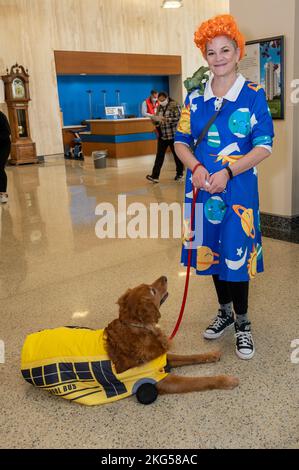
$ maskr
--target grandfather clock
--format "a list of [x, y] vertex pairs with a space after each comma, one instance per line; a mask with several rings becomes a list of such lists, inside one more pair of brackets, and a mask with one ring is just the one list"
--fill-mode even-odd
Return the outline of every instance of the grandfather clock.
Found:
[[29, 79], [28, 70], [25, 71], [23, 66], [16, 64], [9, 70], [6, 70], [7, 74], [2, 76], [5, 89], [5, 98], [7, 105], [10, 125], [12, 134], [11, 135], [12, 144], [11, 149], [11, 164], [35, 163], [38, 162], [36, 151], [35, 143], [31, 141], [28, 111], [28, 104], [30, 100], [29, 91]]

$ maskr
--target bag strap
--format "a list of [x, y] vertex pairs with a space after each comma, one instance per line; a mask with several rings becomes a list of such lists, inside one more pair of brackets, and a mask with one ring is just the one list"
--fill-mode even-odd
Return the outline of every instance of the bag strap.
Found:
[[207, 133], [209, 129], [214, 122], [228, 100], [227, 100], [223, 98], [220, 108], [212, 116], [208, 122], [205, 126], [197, 140], [194, 147], [193, 152], [194, 153], [199, 144], [200, 144]]

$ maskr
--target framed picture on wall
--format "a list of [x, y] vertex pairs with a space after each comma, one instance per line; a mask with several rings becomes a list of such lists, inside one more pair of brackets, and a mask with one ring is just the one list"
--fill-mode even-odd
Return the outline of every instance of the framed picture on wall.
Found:
[[284, 36], [278, 36], [259, 40], [255, 40], [246, 42], [245, 52], [245, 56], [239, 64], [239, 71], [243, 74], [246, 79], [263, 86], [265, 91], [270, 111], [273, 119], [284, 119]]

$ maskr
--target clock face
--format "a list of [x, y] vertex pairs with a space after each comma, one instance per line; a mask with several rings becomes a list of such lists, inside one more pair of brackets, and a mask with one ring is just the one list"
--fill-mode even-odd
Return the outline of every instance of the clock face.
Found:
[[24, 82], [19, 78], [15, 78], [12, 83], [12, 94], [14, 99], [20, 99], [25, 98], [25, 89]]

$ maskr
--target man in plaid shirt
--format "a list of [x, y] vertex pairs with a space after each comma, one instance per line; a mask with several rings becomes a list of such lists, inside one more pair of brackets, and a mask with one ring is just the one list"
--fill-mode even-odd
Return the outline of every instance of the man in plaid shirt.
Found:
[[163, 91], [158, 94], [158, 98], [159, 104], [156, 115], [151, 118], [155, 123], [158, 134], [158, 141], [157, 152], [154, 166], [151, 175], [146, 176], [147, 179], [154, 183], [158, 183], [161, 169], [164, 161], [166, 151], [169, 146], [170, 148], [175, 160], [176, 168], [176, 175], [174, 179], [177, 181], [183, 180], [183, 172], [184, 168], [182, 163], [175, 152], [174, 145], [174, 138], [176, 130], [180, 117], [180, 107], [177, 102], [168, 96], [168, 93]]

